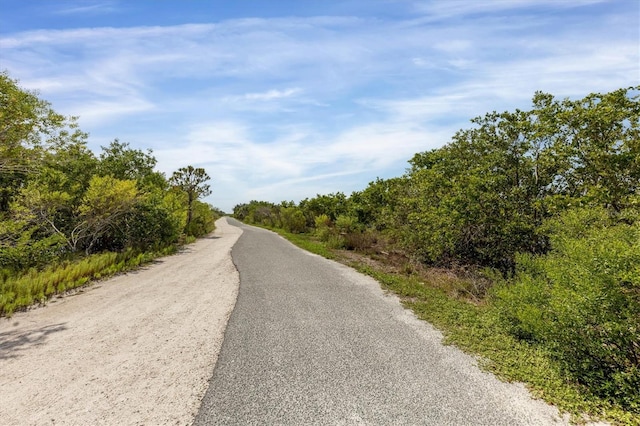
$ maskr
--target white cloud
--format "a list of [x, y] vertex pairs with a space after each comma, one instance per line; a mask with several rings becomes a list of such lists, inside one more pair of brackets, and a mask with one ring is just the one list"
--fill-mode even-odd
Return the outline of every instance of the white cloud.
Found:
[[73, 106], [69, 108], [69, 115], [80, 116], [80, 123], [84, 126], [90, 126], [95, 123], [104, 123], [108, 121], [113, 122], [117, 117], [135, 114], [149, 113], [156, 107], [151, 103], [140, 99], [130, 98], [120, 98], [122, 99], [107, 101], [96, 101]]
[[[328, 187], [328, 182], [337, 180], [342, 181], [350, 176], [367, 175], [367, 180], [374, 180], [369, 171], [384, 169], [400, 162], [404, 163], [415, 153], [440, 146], [448, 137], [448, 131], [431, 132], [423, 128], [407, 128], [399, 123], [380, 123], [354, 127], [331, 137], [320, 138], [294, 128], [287, 134], [281, 134], [277, 140], [266, 142], [257, 142], [249, 127], [237, 122], [212, 122], [195, 126], [188, 134], [186, 142], [177, 146], [155, 149], [154, 154], [158, 159], [164, 172], [169, 175], [172, 171], [189, 164], [207, 169], [217, 189], [212, 198], [213, 203], [224, 203], [226, 199], [233, 199], [237, 202], [256, 198], [271, 200], [275, 202], [292, 198], [301, 199], [323, 189], [331, 191], [348, 189]], [[224, 208], [229, 209], [233, 206], [220, 204]]]
[[509, 10], [549, 6], [555, 8], [570, 8], [583, 6], [610, 1], [608, 0], [501, 0], [483, 1], [471, 0], [452, 0], [448, 1], [430, 1], [426, 2], [422, 1], [412, 1], [413, 6], [416, 11], [440, 18], [448, 18], [454, 16], [459, 16], [470, 15], [480, 13], [499, 13]]
[[[0, 36], [0, 68], [5, 68], [26, 87], [39, 90], [62, 113], [80, 115], [80, 124], [99, 142], [119, 137], [137, 147], [153, 149], [161, 169], [167, 173], [189, 164], [205, 167], [219, 186], [211, 200], [234, 204], [264, 194], [275, 200], [307, 196], [332, 185], [362, 183], [361, 188], [381, 173], [391, 170], [401, 173], [413, 153], [441, 146], [472, 117], [491, 111], [527, 107], [534, 92], [539, 89], [560, 96], [582, 96], [595, 91], [606, 91], [638, 83], [639, 59], [637, 34], [638, 16], [616, 12], [587, 21], [566, 19], [547, 12], [588, 5], [592, 0], [491, 2], [470, 1], [416, 2], [421, 14], [402, 18], [327, 17], [229, 20], [215, 23], [119, 28], [86, 28], [30, 31]], [[526, 11], [515, 19], [508, 13]], [[546, 13], [534, 12], [542, 4]]]
[[107, 1], [105, 2], [101, 2], [89, 3], [85, 2], [79, 3], [61, 4], [59, 8], [53, 11], [55, 14], [62, 15], [92, 14], [112, 13], [118, 10], [115, 3], [111, 1]]
[[274, 89], [261, 93], [248, 93], [242, 96], [243, 99], [251, 100], [266, 101], [277, 99], [286, 98], [290, 97], [297, 94], [301, 92], [301, 89], [297, 88], [291, 88], [282, 91]]

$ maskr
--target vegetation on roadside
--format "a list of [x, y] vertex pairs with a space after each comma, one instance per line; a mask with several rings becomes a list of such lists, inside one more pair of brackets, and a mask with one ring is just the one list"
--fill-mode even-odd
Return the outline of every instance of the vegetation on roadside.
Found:
[[57, 114], [48, 102], [38, 98], [37, 94], [23, 89], [5, 72], [0, 74], [0, 316], [9, 315], [14, 311], [45, 300], [52, 295], [81, 285], [88, 280], [121, 271], [148, 260], [155, 254], [167, 253], [188, 239], [206, 234], [213, 230], [215, 219], [222, 213], [198, 199], [209, 194], [208, 176], [203, 169], [190, 166], [179, 169], [169, 179], [155, 170], [156, 161], [151, 152], [134, 149], [116, 139], [97, 156], [87, 148], [88, 135], [79, 129], [76, 119]]
[[558, 100], [549, 94], [535, 93], [532, 110], [488, 114], [472, 120], [473, 128], [458, 131], [447, 146], [415, 155], [406, 174], [400, 177], [372, 182], [366, 189], [347, 196], [341, 193], [322, 195], [296, 203], [255, 201], [234, 207], [235, 217], [248, 223], [274, 228], [310, 251], [348, 261], [400, 295], [407, 306], [442, 330], [450, 341], [482, 357], [487, 367], [506, 379], [528, 382], [535, 393], [578, 417], [583, 414], [624, 424], [640, 424], [640, 199], [640, 86], [573, 100]]

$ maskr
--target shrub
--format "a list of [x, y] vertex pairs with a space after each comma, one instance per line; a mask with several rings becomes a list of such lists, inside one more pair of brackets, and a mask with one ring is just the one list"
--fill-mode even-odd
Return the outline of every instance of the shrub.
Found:
[[322, 241], [327, 242], [334, 233], [332, 226], [332, 222], [328, 215], [324, 214], [321, 214], [314, 219], [315, 227], [315, 233], [318, 238]]
[[370, 232], [351, 232], [343, 235], [344, 239], [344, 247], [349, 250], [358, 250], [362, 251], [371, 248], [375, 242], [376, 238], [374, 234]]
[[55, 235], [39, 240], [28, 240], [25, 242], [21, 241], [17, 244], [12, 246], [8, 245], [4, 245], [0, 246], [0, 268], [5, 268], [14, 271], [19, 271], [28, 269], [33, 267], [40, 268], [57, 261], [65, 252], [64, 240], [57, 235]]
[[530, 255], [518, 256], [518, 275], [510, 282], [498, 286], [495, 292], [495, 304], [501, 317], [514, 336], [548, 347], [567, 373], [602, 397], [616, 401], [631, 410], [640, 411], [640, 344], [640, 224], [613, 223], [602, 209], [569, 211], [560, 218], [550, 223], [552, 251], [548, 254], [537, 258]]
[[345, 246], [345, 242], [344, 238], [340, 235], [330, 235], [326, 243], [328, 248], [335, 249], [343, 249]]
[[335, 225], [339, 233], [349, 233], [359, 231], [360, 229], [357, 219], [351, 216], [343, 215], [339, 215], [336, 220]]
[[296, 207], [283, 207], [280, 211], [282, 226], [286, 231], [293, 233], [303, 233], [306, 229], [306, 219], [304, 215], [300, 209]]
[[215, 223], [216, 217], [210, 205], [201, 201], [195, 200], [192, 206], [192, 219], [190, 223], [188, 223], [185, 229], [185, 233], [189, 236], [199, 237], [207, 234], [211, 232], [215, 229]]
[[[181, 232], [180, 223], [173, 220], [171, 214], [163, 206], [150, 203], [139, 203], [126, 218], [126, 232], [124, 236], [127, 242], [127, 247], [132, 247], [136, 249], [143, 250], [149, 249], [155, 247], [162, 247], [176, 242]], [[194, 224], [198, 224], [198, 218], [195, 219]]]

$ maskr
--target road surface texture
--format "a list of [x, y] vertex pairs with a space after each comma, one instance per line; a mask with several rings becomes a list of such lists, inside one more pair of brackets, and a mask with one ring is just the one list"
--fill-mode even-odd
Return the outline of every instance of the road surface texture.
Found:
[[385, 295], [377, 282], [344, 266], [300, 250], [272, 232], [245, 226], [230, 219], [244, 231], [232, 251], [232, 257], [239, 271], [241, 284], [236, 305], [229, 321], [215, 371], [195, 422], [197, 426], [218, 424], [245, 425], [552, 425], [565, 423], [554, 408], [532, 399], [522, 385], [502, 383], [493, 376], [479, 370], [473, 358], [450, 346], [442, 346], [440, 333], [405, 310], [396, 297]]
[[46, 307], [16, 314], [11, 319], [0, 318], [0, 425], [188, 425], [192, 423], [214, 368], [226, 324], [237, 297], [238, 276], [229, 252], [242, 231], [221, 219], [213, 236], [190, 245], [180, 254], [164, 258], [141, 270], [97, 283], [81, 292], [52, 301]]

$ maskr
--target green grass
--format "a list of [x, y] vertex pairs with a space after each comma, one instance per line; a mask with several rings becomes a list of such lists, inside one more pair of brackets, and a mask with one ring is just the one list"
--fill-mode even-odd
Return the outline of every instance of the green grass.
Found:
[[54, 295], [83, 286], [91, 281], [108, 277], [120, 273], [132, 270], [159, 257], [175, 253], [180, 245], [191, 244], [198, 239], [193, 236], [187, 236], [176, 245], [171, 245], [155, 251], [141, 252], [130, 250], [121, 253], [109, 252], [92, 255], [75, 260], [55, 264], [41, 270], [32, 269], [21, 274], [11, 274], [5, 270], [0, 270], [0, 317], [10, 317], [14, 312], [25, 309], [35, 304], [44, 303]]
[[327, 247], [326, 244], [307, 234], [298, 234], [290, 233], [279, 228], [267, 227], [268, 226], [252, 225], [268, 229], [279, 234], [294, 244], [303, 249], [310, 252], [324, 257], [330, 259], [335, 259], [335, 255], [332, 250]]
[[14, 312], [38, 303], [43, 303], [52, 296], [77, 288], [86, 284], [90, 281], [107, 277], [136, 268], [158, 257], [176, 252], [176, 247], [171, 246], [159, 251], [141, 253], [130, 250], [122, 253], [116, 253], [110, 252], [92, 255], [73, 262], [68, 261], [47, 267], [43, 270], [33, 269], [22, 274], [15, 276], [4, 273], [0, 276], [0, 316], [11, 316]]
[[[561, 412], [569, 413], [573, 422], [582, 423], [588, 420], [605, 420], [622, 425], [640, 425], [640, 415], [625, 410], [616, 404], [593, 395], [587, 389], [568, 379], [544, 349], [516, 339], [504, 330], [495, 312], [488, 303], [473, 303], [454, 297], [442, 288], [442, 283], [431, 282], [415, 275], [385, 272], [380, 268], [341, 257], [338, 251], [329, 249], [326, 245], [307, 234], [291, 234], [278, 229], [271, 229], [305, 250], [332, 259], [337, 259], [374, 278], [386, 289], [398, 295], [406, 307], [412, 310], [419, 318], [429, 322], [443, 332], [446, 343], [455, 345], [466, 352], [477, 356], [481, 367], [492, 372], [505, 381], [525, 382], [533, 395], [558, 407]], [[458, 287], [465, 287], [462, 282]]]

